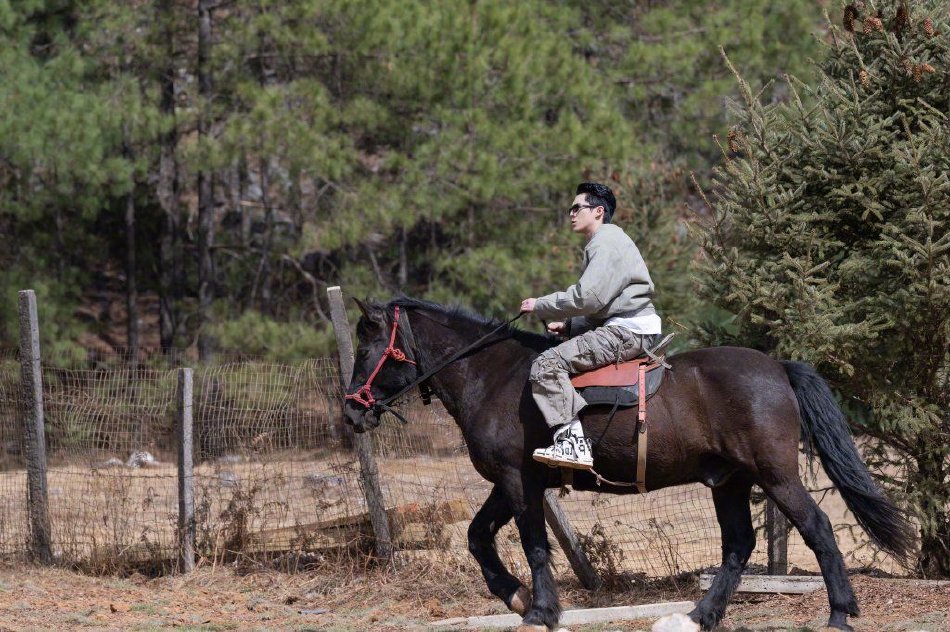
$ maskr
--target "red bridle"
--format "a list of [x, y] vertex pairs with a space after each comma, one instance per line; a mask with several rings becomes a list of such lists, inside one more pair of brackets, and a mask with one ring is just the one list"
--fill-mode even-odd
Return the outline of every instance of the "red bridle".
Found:
[[397, 333], [400, 314], [399, 306], [395, 306], [391, 335], [389, 344], [383, 353], [375, 368], [363, 386], [353, 393], [344, 395], [346, 400], [352, 400], [368, 408], [372, 407], [376, 401], [371, 392], [371, 387], [372, 383], [388, 357], [392, 357], [396, 361], [409, 363], [415, 365], [414, 361], [408, 359], [403, 351], [394, 346]]

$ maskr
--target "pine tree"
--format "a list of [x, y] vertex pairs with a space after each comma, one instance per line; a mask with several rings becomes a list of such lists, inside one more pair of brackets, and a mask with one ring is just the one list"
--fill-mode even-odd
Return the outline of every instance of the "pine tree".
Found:
[[[90, 281], [91, 272], [106, 267], [114, 243], [126, 243], [121, 227], [140, 167], [130, 148], [139, 145], [154, 129], [155, 119], [127, 71], [127, 42], [120, 38], [100, 48], [87, 37], [89, 24], [80, 19], [85, 8], [74, 2], [36, 2], [0, 5], [0, 59], [3, 69], [0, 94], [5, 116], [0, 117], [0, 179], [0, 212], [9, 235], [5, 250], [0, 288], [5, 298], [0, 309], [8, 336], [13, 330], [15, 319], [9, 318], [10, 300], [18, 288], [35, 287], [42, 292], [41, 308], [46, 312], [44, 334], [52, 349], [69, 342], [66, 331], [79, 328], [70, 316], [81, 287]], [[103, 240], [101, 226], [120, 228]], [[94, 57], [83, 43], [96, 48]]]
[[890, 466], [885, 482], [905, 499], [921, 525], [920, 570], [929, 575], [950, 575], [950, 388], [950, 29], [946, 3], [923, 1], [909, 6], [867, 2], [862, 9], [848, 5], [842, 27], [832, 27], [830, 44], [813, 85], [789, 78], [790, 101], [765, 105], [740, 77], [744, 103], [733, 108], [738, 122], [730, 133], [714, 188], [715, 218], [700, 232], [706, 256], [699, 273], [703, 295], [734, 317], [728, 328], [708, 327], [709, 342], [732, 341], [815, 364], [840, 392], [857, 431], [879, 440], [870, 456]]
[[[194, 2], [167, 0], [128, 4], [94, 0], [32, 0], [0, 5], [5, 116], [0, 122], [0, 228], [16, 236], [8, 253], [0, 252], [0, 286], [10, 290], [49, 278], [66, 315], [95, 280], [114, 279], [127, 250], [119, 222], [132, 201], [139, 244], [134, 256], [140, 294], [159, 291], [162, 348], [195, 340], [198, 310], [240, 343], [237, 327], [262, 318], [275, 325], [301, 319], [327, 331], [324, 287], [343, 284], [352, 295], [388, 296], [399, 291], [451, 303], [460, 302], [497, 316], [511, 312], [525, 295], [544, 293], [575, 281], [581, 245], [567, 228], [565, 210], [577, 181], [588, 178], [614, 182], [619, 193], [618, 222], [635, 237], [655, 275], [663, 314], [676, 316], [683, 305], [682, 272], [692, 252], [676, 233], [685, 185], [677, 153], [691, 142], [720, 100], [721, 76], [710, 82], [710, 43], [738, 33], [741, 59], [799, 55], [804, 0], [754, 19], [737, 31], [739, 5], [717, 7], [713, 16], [696, 4], [678, 13], [638, 1], [629, 15], [598, 8], [560, 0], [425, 3], [420, 0], [240, 0], [212, 4], [214, 24], [209, 69], [214, 79], [212, 99], [200, 99], [197, 77], [199, 33]], [[202, 195], [205, 223], [197, 222], [198, 172], [213, 174], [213, 196]], [[196, 132], [200, 113], [209, 115], [200, 144]]]
[[[811, 73], [807, 60], [817, 53], [819, 45], [813, 33], [824, 28], [814, 0], [789, 0], [767, 4], [756, 0], [733, 0], [721, 3], [692, 0], [666, 3], [643, 0], [619, 3], [613, 0], [563, 0], [563, 4], [576, 7], [581, 15], [570, 40], [615, 85], [627, 116], [637, 124], [640, 137], [657, 146], [665, 158], [685, 160], [693, 168], [704, 169], [717, 157], [712, 135], [728, 125], [727, 113], [722, 106], [723, 98], [735, 94], [735, 82], [717, 53], [723, 45], [747, 78], [761, 82], [789, 73], [805, 78]], [[784, 92], [780, 84], [763, 96], [767, 99], [780, 99]]]

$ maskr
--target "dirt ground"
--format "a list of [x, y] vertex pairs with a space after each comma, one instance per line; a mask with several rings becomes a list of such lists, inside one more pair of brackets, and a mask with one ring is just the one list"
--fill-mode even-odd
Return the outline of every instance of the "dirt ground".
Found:
[[[0, 630], [154, 630], [172, 628], [183, 630], [373, 630], [384, 631], [438, 629], [428, 624], [445, 618], [506, 613], [504, 606], [490, 595], [472, 565], [436, 565], [415, 561], [393, 572], [339, 565], [290, 574], [259, 568], [242, 571], [232, 566], [200, 568], [188, 576], [146, 577], [138, 574], [123, 578], [86, 576], [62, 569], [0, 569]], [[858, 575], [852, 578], [863, 616], [851, 619], [856, 631], [950, 631], [950, 586], [917, 585]], [[736, 632], [747, 630], [819, 630], [828, 617], [828, 604], [824, 590], [807, 595], [740, 595], [735, 597], [720, 630]], [[571, 578], [559, 581], [564, 608], [599, 607], [697, 599], [699, 592], [695, 575], [657, 585], [634, 585], [623, 590], [582, 591]], [[652, 620], [571, 627], [574, 632], [597, 632], [649, 630]]]

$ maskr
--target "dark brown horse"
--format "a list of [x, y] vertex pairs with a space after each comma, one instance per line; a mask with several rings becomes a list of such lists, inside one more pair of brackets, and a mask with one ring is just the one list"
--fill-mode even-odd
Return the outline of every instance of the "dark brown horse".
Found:
[[[842, 414], [824, 380], [808, 364], [780, 362], [752, 349], [721, 347], [688, 352], [667, 358], [672, 367], [650, 405], [650, 436], [646, 478], [648, 490], [699, 482], [711, 488], [722, 537], [722, 562], [712, 586], [689, 616], [709, 630], [719, 622], [756, 542], [750, 510], [750, 488], [756, 483], [778, 505], [816, 555], [826, 584], [831, 611], [829, 626], [848, 630], [847, 615], [858, 615], [858, 607], [829, 521], [803, 486], [798, 473], [799, 439], [816, 448], [827, 473], [875, 544], [903, 558], [909, 551], [913, 537], [906, 521], [874, 484], [851, 439]], [[532, 460], [532, 450], [551, 444], [552, 433], [532, 400], [528, 378], [531, 361], [557, 340], [506, 326], [489, 336], [499, 324], [464, 311], [401, 297], [385, 305], [361, 304], [356, 362], [348, 393], [356, 393], [372, 375], [372, 384], [358, 399], [346, 399], [345, 417], [358, 433], [377, 427], [381, 408], [375, 401], [398, 393], [452, 354], [479, 343], [427, 381], [462, 430], [475, 469], [495, 486], [468, 529], [469, 549], [478, 562], [490, 591], [523, 617], [525, 626], [555, 628], [561, 612], [552, 573], [542, 505], [544, 489], [561, 485], [560, 472]], [[586, 435], [595, 438], [594, 463], [598, 473], [613, 481], [632, 481], [635, 472], [634, 409], [620, 410], [608, 425], [608, 407], [593, 407], [581, 414]], [[532, 574], [533, 595], [504, 567], [495, 549], [495, 534], [514, 517]], [[632, 488], [596, 484], [589, 472], [574, 473], [574, 487], [618, 494], [631, 493]], [[394, 314], [400, 307], [399, 327], [392, 345]]]

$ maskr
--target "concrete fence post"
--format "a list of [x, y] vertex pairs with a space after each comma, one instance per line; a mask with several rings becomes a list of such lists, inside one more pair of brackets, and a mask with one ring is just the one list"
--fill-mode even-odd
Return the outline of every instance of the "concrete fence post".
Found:
[[177, 423], [178, 451], [178, 542], [181, 567], [184, 572], [191, 572], [195, 566], [195, 536], [196, 532], [193, 469], [193, 369], [181, 367], [178, 371], [178, 400]]
[[788, 523], [786, 517], [771, 499], [766, 499], [766, 517], [765, 524], [767, 537], [768, 559], [768, 575], [785, 575], [788, 571]]
[[50, 564], [52, 560], [51, 533], [48, 502], [47, 477], [47, 461], [45, 439], [45, 427], [39, 334], [36, 297], [33, 290], [19, 291], [19, 348], [21, 368], [21, 383], [24, 442], [27, 471], [27, 496], [30, 537], [29, 551], [32, 558], [43, 564]]
[[[393, 558], [393, 547], [389, 523], [385, 510], [384, 500], [379, 479], [379, 471], [374, 457], [372, 437], [370, 433], [355, 433], [349, 426], [344, 424], [344, 431], [350, 438], [358, 456], [361, 469], [361, 481], [368, 511], [376, 542], [376, 554], [387, 561]], [[327, 293], [330, 304], [331, 318], [338, 346], [341, 386], [345, 390], [353, 371], [354, 361], [354, 353], [350, 330], [340, 286], [327, 288]]]

